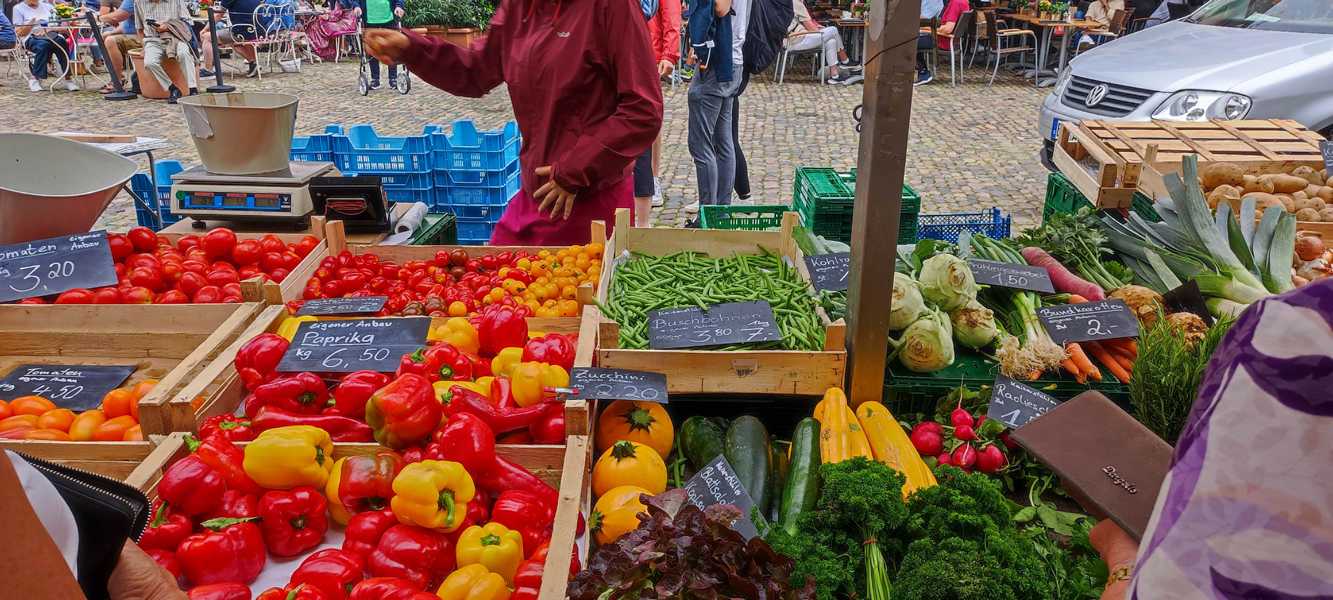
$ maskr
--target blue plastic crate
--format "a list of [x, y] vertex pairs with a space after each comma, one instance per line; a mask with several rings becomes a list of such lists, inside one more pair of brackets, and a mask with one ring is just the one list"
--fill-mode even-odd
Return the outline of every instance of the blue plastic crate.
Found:
[[289, 155], [290, 159], [296, 161], [308, 161], [329, 162], [333, 161], [332, 141], [329, 133], [306, 136], [293, 136], [292, 145]]
[[495, 223], [482, 219], [465, 219], [461, 217], [457, 219], [458, 235], [460, 244], [469, 245], [484, 245], [488, 243], [492, 233]]
[[972, 213], [920, 214], [918, 224], [918, 239], [936, 239], [956, 243], [962, 231], [969, 231], [975, 234], [983, 234], [994, 239], [1009, 238], [1011, 230], [1011, 217], [1003, 214], [998, 207], [992, 207], [989, 211]]
[[[182, 217], [174, 215], [170, 212], [172, 175], [185, 169], [179, 161], [171, 160], [155, 161], [155, 170], [158, 186], [155, 191], [152, 187], [152, 179], [145, 173], [137, 173], [131, 178], [130, 185], [132, 190], [139, 196], [148, 202], [157, 201], [163, 223], [156, 230], [170, 225], [180, 221]], [[140, 226], [153, 227], [157, 225], [150, 211], [135, 203], [137, 221]]]
[[451, 126], [451, 132], [447, 135], [440, 131], [430, 136], [434, 159], [434, 169], [498, 170], [506, 167], [518, 157], [521, 143], [516, 123], [510, 121], [500, 128], [492, 131], [478, 131], [472, 120], [456, 120]]
[[425, 189], [390, 187], [385, 187], [384, 191], [387, 201], [394, 202], [414, 203], [419, 202], [424, 203], [430, 206], [432, 202], [432, 189]]
[[433, 187], [430, 171], [418, 173], [402, 173], [367, 171], [357, 171], [352, 173], [362, 176], [377, 176], [381, 178], [381, 183], [386, 189], [395, 188], [410, 188], [420, 190], [428, 190]]
[[331, 134], [334, 161], [340, 171], [392, 173], [427, 173], [432, 169], [431, 160], [430, 136], [441, 129], [436, 125], [428, 125], [423, 128], [423, 134], [416, 136], [379, 136], [371, 125], [361, 124], [350, 127], [345, 135]]
[[503, 168], [497, 169], [442, 169], [438, 168], [433, 171], [434, 187], [469, 187], [488, 186], [497, 187], [505, 185], [511, 177], [520, 171], [520, 163], [516, 158]]
[[435, 207], [467, 205], [505, 205], [519, 191], [520, 179], [516, 171], [503, 186], [476, 186], [470, 187], [457, 185], [449, 187], [435, 187], [434, 202]]
[[497, 223], [505, 210], [508, 204], [499, 204], [497, 205], [438, 205], [432, 209], [436, 212], [450, 213], [461, 219], [484, 220], [490, 223]]

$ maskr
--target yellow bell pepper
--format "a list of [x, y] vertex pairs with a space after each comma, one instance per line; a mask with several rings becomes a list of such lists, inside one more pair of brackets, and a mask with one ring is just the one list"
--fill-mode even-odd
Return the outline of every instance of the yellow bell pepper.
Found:
[[318, 317], [307, 315], [305, 316], [294, 316], [286, 318], [279, 326], [276, 333], [289, 341], [293, 340], [295, 334], [301, 323], [318, 321]]
[[329, 434], [321, 428], [305, 425], [297, 425], [270, 429], [263, 432], [244, 448], [243, 469], [257, 485], [267, 489], [288, 489], [300, 486], [309, 486], [322, 489], [328, 480], [333, 464], [333, 445]]
[[501, 350], [491, 361], [491, 371], [493, 375], [497, 377], [504, 376], [510, 376], [512, 370], [522, 362], [523, 348], [519, 347], [508, 347]]
[[443, 600], [509, 600], [511, 593], [503, 577], [498, 574], [490, 572], [483, 566], [479, 564], [472, 564], [458, 569], [449, 575], [438, 589], [436, 595]]
[[448, 343], [461, 351], [476, 355], [480, 350], [479, 335], [475, 328], [465, 317], [451, 317], [443, 324], [436, 327], [429, 332], [428, 340]]
[[525, 362], [518, 365], [510, 374], [512, 394], [516, 403], [524, 407], [540, 403], [544, 398], [546, 389], [568, 387], [570, 380], [569, 375], [562, 366], [545, 363], [533, 362]]
[[466, 516], [468, 504], [474, 497], [476, 492], [473, 480], [461, 464], [452, 461], [424, 460], [405, 466], [393, 481], [392, 487], [395, 494], [390, 503], [392, 511], [401, 523], [448, 532], [456, 531], [462, 524]]
[[444, 405], [448, 401], [451, 387], [461, 387], [479, 394], [485, 397], [489, 398], [491, 394], [491, 383], [494, 378], [489, 376], [479, 378], [475, 381], [442, 381], [434, 382], [432, 385], [436, 399]]
[[524, 559], [523, 541], [520, 532], [509, 529], [501, 523], [491, 522], [481, 526], [474, 525], [465, 530], [458, 539], [456, 549], [457, 566], [479, 564], [485, 567], [491, 572], [501, 575], [507, 584], [512, 584], [514, 576], [520, 564]]

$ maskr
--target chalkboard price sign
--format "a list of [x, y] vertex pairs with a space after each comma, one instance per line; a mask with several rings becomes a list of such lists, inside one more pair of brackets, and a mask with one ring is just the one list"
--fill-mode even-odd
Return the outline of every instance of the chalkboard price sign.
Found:
[[99, 406], [105, 394], [120, 386], [135, 370], [136, 366], [23, 364], [14, 369], [0, 381], [0, 400], [11, 400], [20, 396], [35, 395], [44, 397], [61, 407], [78, 412]]
[[1003, 423], [1011, 429], [1020, 427], [1044, 414], [1059, 404], [1054, 398], [1029, 386], [1023, 384], [999, 374], [995, 380], [986, 417]]
[[968, 259], [968, 264], [974, 275], [975, 280], [979, 283], [1000, 287], [1045, 293], [1054, 293], [1054, 288], [1049, 275], [1045, 268], [975, 259]]
[[712, 306], [705, 312], [696, 307], [688, 307], [649, 311], [649, 346], [654, 349], [671, 349], [779, 341], [783, 339], [771, 306], [767, 301], [756, 301], [717, 304]]
[[846, 291], [849, 286], [850, 253], [846, 252], [810, 256], [806, 255], [804, 259], [811, 277], [813, 287], [818, 291]]
[[370, 370], [389, 373], [396, 371], [402, 356], [424, 346], [431, 319], [424, 317], [405, 318], [389, 318], [310, 321], [300, 324], [288, 349], [277, 367], [279, 372], [298, 372], [302, 371], [346, 373], [362, 370]]
[[570, 387], [576, 390], [578, 399], [589, 400], [628, 400], [645, 401], [666, 404], [668, 400], [666, 375], [660, 373], [619, 369], [583, 367], [575, 367], [570, 374]]
[[1326, 168], [1326, 173], [1331, 177], [1333, 177], [1333, 141], [1329, 141], [1321, 141], [1320, 148]]
[[62, 236], [0, 247], [0, 302], [57, 294], [75, 288], [93, 288], [116, 284], [118, 280], [105, 231], [100, 231]]
[[1037, 314], [1053, 341], [1061, 346], [1066, 343], [1135, 337], [1139, 335], [1139, 324], [1136, 317], [1124, 302], [1118, 299], [1078, 304], [1060, 305], [1037, 308]]
[[370, 314], [379, 312], [384, 306], [387, 301], [387, 296], [368, 296], [366, 297], [350, 297], [308, 300], [301, 307], [297, 313], [298, 316], [311, 315], [337, 315]]
[[694, 505], [702, 509], [716, 504], [730, 504], [740, 509], [742, 515], [730, 525], [748, 540], [758, 536], [758, 529], [750, 517], [754, 502], [735, 472], [723, 456], [718, 456], [690, 479], [685, 486], [689, 501]]

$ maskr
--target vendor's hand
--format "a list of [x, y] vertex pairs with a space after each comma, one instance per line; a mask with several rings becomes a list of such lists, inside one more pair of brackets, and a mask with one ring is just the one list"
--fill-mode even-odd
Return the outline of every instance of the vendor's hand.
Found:
[[550, 165], [537, 168], [535, 172], [539, 177], [552, 177], [552, 178], [540, 187], [533, 196], [539, 203], [538, 213], [546, 213], [550, 209], [549, 216], [552, 220], [559, 219], [567, 219], [572, 212], [575, 194], [564, 189], [553, 178], [553, 169]]
[[153, 559], [132, 542], [127, 541], [123, 547], [118, 561], [107, 583], [107, 593], [112, 600], [185, 600], [185, 596], [178, 588], [175, 579]]
[[674, 69], [674, 64], [670, 61], [665, 60], [661, 60], [658, 64], [658, 71], [660, 77], [664, 77], [672, 73]]
[[392, 65], [400, 63], [411, 43], [409, 38], [399, 30], [375, 28], [364, 31], [363, 36], [363, 42], [367, 51], [381, 62]]
[[401, 18], [405, 15], [403, 8], [399, 7], [393, 10], [394, 15], [399, 18]]

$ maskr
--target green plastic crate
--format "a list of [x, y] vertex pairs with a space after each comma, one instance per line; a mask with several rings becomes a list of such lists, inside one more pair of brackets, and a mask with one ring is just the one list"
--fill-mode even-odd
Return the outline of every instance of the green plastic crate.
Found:
[[[1048, 183], [1045, 201], [1042, 215], [1044, 219], [1054, 213], [1073, 214], [1083, 207], [1093, 207], [1092, 202], [1085, 196], [1062, 174], [1058, 172], [1051, 172], [1048, 177]], [[1135, 213], [1147, 220], [1153, 222], [1162, 221], [1153, 207], [1153, 200], [1142, 193], [1134, 192], [1131, 208]]]
[[781, 226], [783, 214], [792, 209], [785, 205], [746, 206], [742, 205], [701, 205], [700, 210], [700, 227], [707, 229], [738, 230], [760, 231], [765, 230], [778, 230]]
[[[911, 372], [896, 362], [890, 363], [886, 370], [885, 394], [886, 404], [895, 414], [932, 413], [937, 402], [955, 388], [963, 386], [973, 389], [992, 385], [999, 368], [997, 362], [974, 352], [957, 349], [954, 364], [937, 372], [926, 374]], [[1116, 381], [1104, 367], [1100, 367], [1104, 376], [1103, 381], [1080, 384], [1071, 378], [1052, 376], [1032, 382], [1022, 382], [1062, 401], [1067, 400], [1084, 391], [1097, 390], [1125, 409], [1129, 409], [1129, 387]]]
[[[855, 197], [856, 169], [840, 172], [830, 168], [801, 167], [797, 169], [793, 192], [793, 210], [801, 215], [803, 223], [815, 233], [827, 239], [850, 243]], [[917, 225], [921, 202], [920, 196], [909, 185], [903, 185], [898, 244], [910, 244], [917, 242]]]
[[428, 214], [410, 240], [408, 245], [454, 245], [458, 244], [456, 217], [450, 213]]

